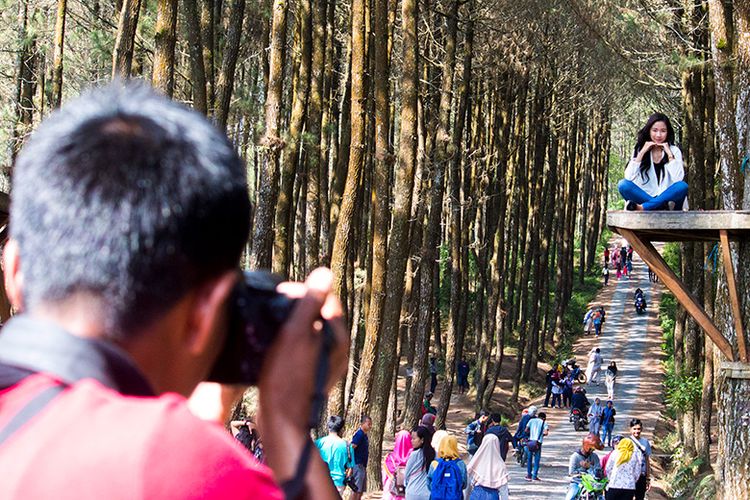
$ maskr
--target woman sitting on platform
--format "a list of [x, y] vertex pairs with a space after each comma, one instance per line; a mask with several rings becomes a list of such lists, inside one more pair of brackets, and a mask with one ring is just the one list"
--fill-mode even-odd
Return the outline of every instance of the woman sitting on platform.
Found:
[[645, 125], [638, 133], [633, 157], [625, 169], [624, 178], [618, 185], [619, 191], [626, 201], [625, 210], [671, 210], [680, 209], [687, 210], [687, 200], [688, 186], [684, 180], [684, 165], [681, 151], [675, 144], [675, 133], [667, 116], [661, 113], [655, 113], [650, 116]]

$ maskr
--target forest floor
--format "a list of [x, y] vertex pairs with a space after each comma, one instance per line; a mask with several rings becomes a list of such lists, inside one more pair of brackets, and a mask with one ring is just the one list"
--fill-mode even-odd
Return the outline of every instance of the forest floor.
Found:
[[[616, 360], [619, 369], [615, 393], [616, 422], [614, 434], [629, 435], [628, 421], [632, 418], [640, 418], [644, 425], [643, 435], [652, 442], [663, 406], [662, 336], [658, 317], [659, 301], [663, 286], [649, 281], [647, 267], [636, 254], [633, 259], [634, 271], [631, 277], [616, 278], [613, 271], [608, 285], [602, 288], [590, 306], [603, 305], [607, 314], [600, 339], [590, 335], [581, 337], [574, 343], [573, 352], [582, 368], [586, 367], [589, 351], [599, 346], [607, 367], [610, 360]], [[492, 400], [491, 410], [515, 417], [510, 429], [514, 434], [521, 410], [533, 404], [546, 413], [550, 431], [544, 440], [539, 477], [542, 481], [526, 482], [526, 469], [514, 462], [512, 449], [508, 455], [507, 463], [510, 474], [510, 497], [516, 499], [564, 499], [569, 482], [568, 473], [568, 459], [579, 447], [585, 432], [576, 432], [569, 421], [568, 409], [544, 408], [544, 374], [550, 366], [540, 362], [538, 371], [526, 391], [542, 395], [524, 399], [517, 405], [510, 405], [511, 377], [515, 363], [515, 356], [506, 356], [500, 378]], [[463, 430], [474, 414], [474, 392], [453, 395], [447, 421], [447, 430], [458, 438], [464, 459], [468, 461]], [[648, 304], [646, 315], [638, 315], [633, 308], [633, 293], [638, 286], [644, 291]], [[592, 403], [596, 396], [606, 401], [606, 390], [603, 371], [600, 377], [601, 385], [587, 385], [587, 396]], [[651, 500], [669, 498], [664, 494], [663, 485], [656, 481], [647, 496]], [[384, 452], [392, 448], [391, 436], [384, 444]], [[380, 492], [368, 494], [365, 498], [380, 498]], [[598, 451], [600, 458], [611, 450]], [[612, 240], [619, 243], [621, 238], [617, 237]], [[655, 470], [657, 478], [662, 474]]]

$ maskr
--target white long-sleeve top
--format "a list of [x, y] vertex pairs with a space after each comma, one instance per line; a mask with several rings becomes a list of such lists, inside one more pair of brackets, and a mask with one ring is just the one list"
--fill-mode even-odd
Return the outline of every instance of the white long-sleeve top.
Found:
[[[635, 157], [631, 158], [625, 170], [624, 179], [631, 181], [652, 197], [657, 196], [663, 192], [673, 184], [684, 179], [684, 166], [682, 153], [676, 145], [669, 145], [674, 158], [666, 163], [661, 180], [658, 180], [651, 156], [650, 152], [648, 153], [651, 165], [647, 172], [648, 180], [647, 182], [640, 173], [640, 164]], [[688, 209], [687, 196], [682, 208], [684, 210]]]

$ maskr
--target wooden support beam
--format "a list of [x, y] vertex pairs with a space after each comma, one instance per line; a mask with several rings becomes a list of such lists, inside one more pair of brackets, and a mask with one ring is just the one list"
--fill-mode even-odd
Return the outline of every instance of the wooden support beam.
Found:
[[682, 282], [674, 273], [650, 242], [641, 240], [633, 230], [618, 228], [621, 235], [625, 237], [639, 255], [651, 268], [665, 285], [675, 296], [678, 301], [703, 329], [724, 356], [731, 361], [736, 361], [731, 345], [708, 316], [702, 307], [690, 293]]
[[720, 365], [720, 370], [725, 376], [729, 378], [740, 379], [750, 379], [750, 364], [746, 363], [736, 362], [722, 362]]
[[737, 291], [734, 269], [731, 257], [731, 252], [728, 235], [727, 231], [722, 229], [720, 232], [720, 239], [722, 248], [723, 260], [727, 280], [727, 284], [738, 342], [738, 349], [741, 362], [748, 363], [748, 356], [746, 342], [743, 326], [738, 292]]

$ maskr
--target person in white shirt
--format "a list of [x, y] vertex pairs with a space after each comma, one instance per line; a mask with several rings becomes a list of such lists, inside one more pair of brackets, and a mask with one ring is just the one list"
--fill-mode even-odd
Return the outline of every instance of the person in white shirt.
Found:
[[625, 170], [624, 177], [618, 184], [619, 191], [626, 201], [625, 210], [687, 210], [687, 200], [688, 186], [684, 179], [684, 165], [681, 151], [675, 144], [675, 132], [667, 116], [661, 113], [654, 113], [649, 118], [643, 128], [639, 130], [633, 157], [629, 162]]

